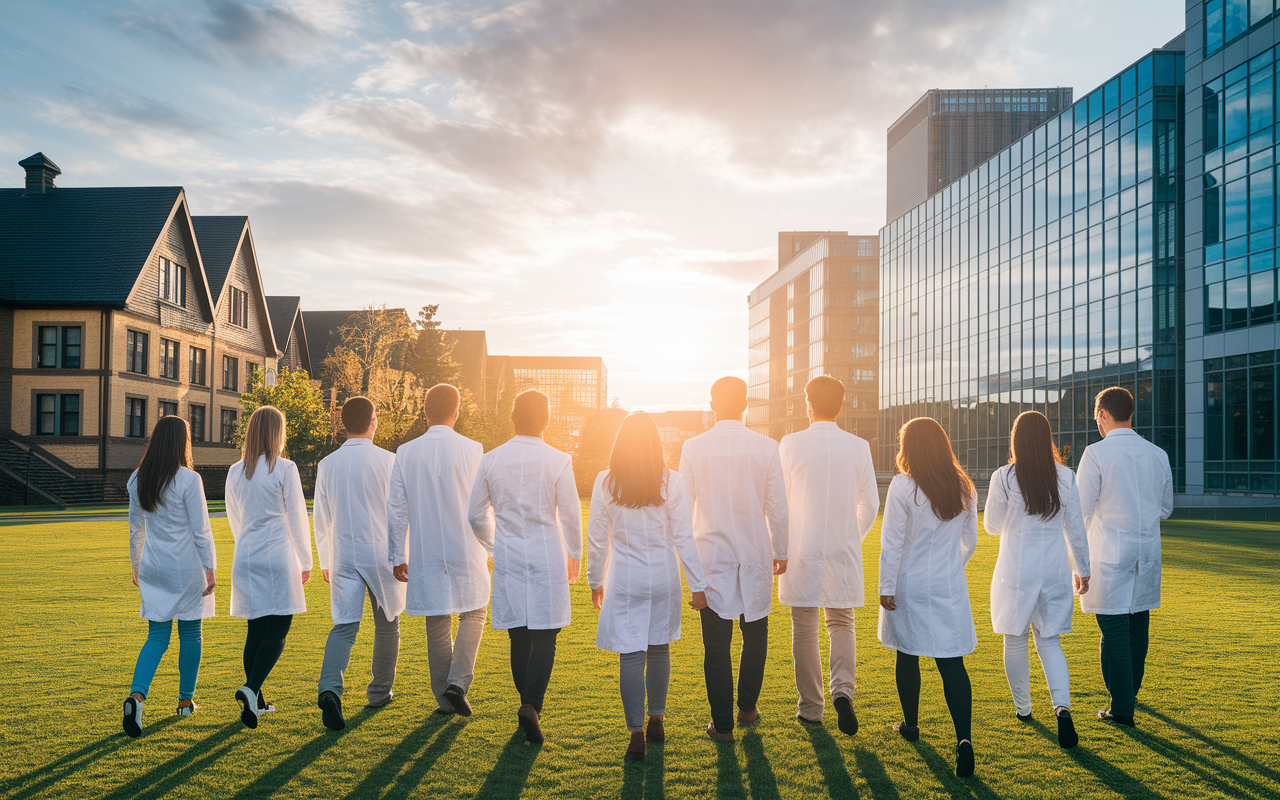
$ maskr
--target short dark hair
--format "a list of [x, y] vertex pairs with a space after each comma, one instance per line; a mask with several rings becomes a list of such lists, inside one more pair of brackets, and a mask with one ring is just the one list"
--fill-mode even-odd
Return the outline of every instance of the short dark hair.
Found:
[[833, 377], [824, 375], [812, 379], [805, 385], [805, 392], [808, 403], [816, 416], [826, 419], [833, 419], [838, 416], [842, 408], [845, 392], [845, 388], [841, 382]]
[[1095, 416], [1098, 410], [1106, 410], [1115, 422], [1128, 422], [1133, 416], [1135, 405], [1132, 394], [1126, 389], [1122, 387], [1110, 387], [1103, 390], [1095, 397]]
[[518, 394], [514, 399], [511, 416], [515, 434], [529, 436], [540, 436], [545, 430], [549, 422], [549, 402], [547, 396], [537, 390], [529, 389]]
[[363, 396], [356, 396], [346, 400], [341, 409], [341, 417], [343, 426], [347, 434], [358, 436], [366, 434], [370, 429], [375, 412], [375, 407], [371, 400]]
[[716, 413], [731, 416], [741, 416], [747, 407], [747, 387], [746, 382], [739, 378], [731, 376], [721, 378], [714, 382], [711, 388], [711, 406]]
[[442, 383], [434, 386], [427, 392], [425, 399], [425, 414], [429, 425], [441, 424], [458, 414], [460, 403], [460, 394], [457, 388], [449, 384]]

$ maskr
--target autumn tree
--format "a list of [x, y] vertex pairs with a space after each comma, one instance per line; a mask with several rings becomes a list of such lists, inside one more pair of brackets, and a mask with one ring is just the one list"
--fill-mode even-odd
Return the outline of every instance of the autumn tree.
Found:
[[320, 390], [313, 383], [305, 370], [291, 370], [286, 367], [279, 372], [274, 386], [265, 385], [265, 372], [259, 369], [251, 373], [248, 387], [239, 400], [245, 422], [237, 427], [232, 440], [237, 447], [242, 447], [248, 419], [256, 409], [262, 406], [274, 406], [284, 414], [286, 422], [286, 455], [298, 464], [303, 475], [312, 480], [315, 467], [322, 458], [334, 449], [335, 445], [331, 430], [330, 417]]
[[379, 427], [374, 439], [379, 445], [393, 449], [406, 437], [416, 420], [421, 416], [424, 391], [413, 370], [414, 350], [418, 332], [402, 309], [388, 309], [383, 305], [370, 305], [357, 312], [338, 331], [340, 344], [325, 358], [323, 367], [326, 375], [340, 394], [345, 396], [364, 395], [374, 403], [379, 419]]

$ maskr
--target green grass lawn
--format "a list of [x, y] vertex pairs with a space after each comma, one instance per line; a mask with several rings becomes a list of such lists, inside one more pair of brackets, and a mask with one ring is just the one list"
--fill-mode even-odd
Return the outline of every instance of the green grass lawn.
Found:
[[[697, 618], [686, 608], [683, 639], [675, 645], [666, 745], [652, 746], [643, 764], [623, 763], [626, 736], [618, 694], [616, 655], [596, 650], [594, 616], [585, 579], [573, 588], [575, 623], [563, 632], [543, 719], [548, 742], [538, 749], [515, 732], [516, 695], [510, 684], [505, 633], [486, 631], [471, 697], [477, 713], [468, 720], [433, 716], [422, 622], [405, 617], [395, 702], [376, 713], [361, 710], [373, 631], [362, 631], [348, 675], [348, 728], [339, 735], [324, 730], [315, 707], [315, 687], [329, 624], [327, 585], [317, 578], [307, 588], [310, 613], [297, 617], [283, 657], [263, 691], [280, 708], [254, 731], [242, 729], [232, 693], [240, 684], [244, 622], [227, 616], [229, 591], [218, 588], [218, 617], [206, 621], [197, 715], [181, 722], [172, 712], [176, 702], [177, 635], [151, 690], [144, 736], [133, 741], [120, 732], [120, 709], [147, 625], [137, 618], [137, 594], [128, 577], [127, 526], [120, 522], [66, 522], [0, 528], [0, 606], [8, 622], [0, 634], [0, 792], [7, 796], [145, 798], [169, 794], [186, 797], [591, 797], [916, 798], [1065, 797], [1274, 798], [1280, 795], [1277, 655], [1280, 630], [1280, 533], [1261, 523], [1166, 522], [1163, 609], [1153, 615], [1151, 649], [1136, 731], [1115, 730], [1091, 719], [1107, 702], [1101, 689], [1095, 621], [1077, 613], [1076, 632], [1065, 637], [1081, 745], [1063, 752], [1049, 727], [1015, 721], [1003, 673], [999, 638], [990, 632], [988, 590], [998, 542], [983, 534], [969, 573], [980, 647], [966, 661], [974, 683], [974, 732], [978, 774], [964, 782], [953, 776], [952, 734], [936, 671], [925, 669], [919, 743], [907, 744], [887, 728], [900, 717], [893, 681], [893, 653], [876, 642], [874, 607], [858, 611], [858, 709], [862, 730], [852, 739], [837, 732], [830, 707], [825, 730], [809, 730], [796, 724], [787, 609], [775, 605], [760, 724], [730, 745], [716, 745], [702, 733], [708, 719]], [[229, 579], [232, 545], [225, 519], [215, 519], [222, 582]], [[1038, 664], [1032, 667], [1037, 719], [1053, 721]], [[869, 592], [874, 591], [878, 538], [875, 530], [865, 545]]]

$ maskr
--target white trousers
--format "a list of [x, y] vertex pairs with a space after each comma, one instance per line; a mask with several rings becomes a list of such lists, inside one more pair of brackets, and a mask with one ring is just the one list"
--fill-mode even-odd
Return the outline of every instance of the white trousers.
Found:
[[[1004, 634], [1004, 662], [1006, 675], [1017, 712], [1024, 716], [1030, 714], [1032, 709], [1031, 698], [1028, 642], [1030, 635], [1025, 633], [1020, 636]], [[1037, 651], [1049, 689], [1052, 702], [1055, 707], [1070, 708], [1069, 676], [1067, 663], [1058, 636], [1042, 636], [1036, 631], [1034, 635]]]

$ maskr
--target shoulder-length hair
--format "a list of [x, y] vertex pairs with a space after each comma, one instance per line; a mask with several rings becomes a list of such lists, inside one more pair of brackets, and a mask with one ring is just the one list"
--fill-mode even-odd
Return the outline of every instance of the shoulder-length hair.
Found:
[[616, 437], [610, 457], [610, 472], [604, 484], [615, 502], [625, 507], [634, 508], [662, 505], [665, 501], [663, 494], [665, 468], [661, 440], [656, 423], [650, 414], [640, 412], [629, 415], [624, 419]]
[[156, 423], [137, 470], [136, 487], [139, 503], [147, 512], [156, 512], [164, 493], [175, 477], [180, 467], [194, 468], [188, 424], [181, 416], [169, 415], [162, 418]]
[[1013, 466], [1024, 501], [1027, 515], [1040, 516], [1045, 522], [1057, 515], [1061, 508], [1057, 467], [1061, 460], [1059, 452], [1053, 440], [1050, 423], [1044, 415], [1036, 411], [1025, 411], [1017, 417], [1011, 431], [1009, 463]]
[[916, 482], [918, 490], [923, 491], [937, 517], [944, 521], [952, 519], [969, 509], [974, 488], [972, 481], [954, 456], [947, 434], [940, 424], [932, 418], [921, 417], [910, 420], [900, 429], [899, 438], [900, 445], [896, 460], [897, 468]]
[[272, 472], [284, 448], [286, 424], [284, 415], [280, 410], [272, 406], [261, 406], [254, 411], [250, 418], [244, 440], [242, 453], [245, 477], [251, 479], [255, 470], [259, 456], [265, 455], [267, 459], [268, 471]]

